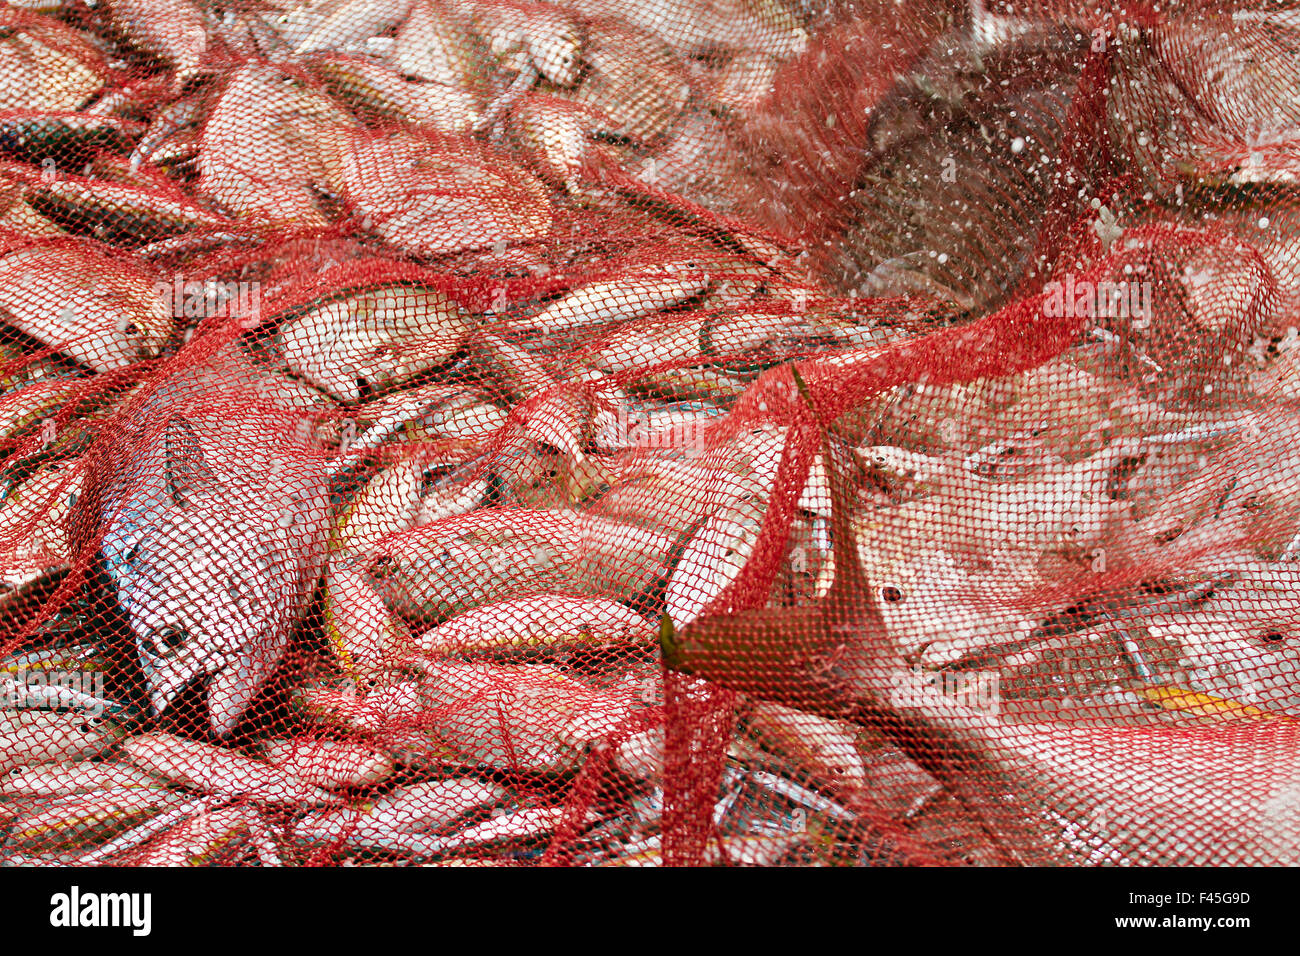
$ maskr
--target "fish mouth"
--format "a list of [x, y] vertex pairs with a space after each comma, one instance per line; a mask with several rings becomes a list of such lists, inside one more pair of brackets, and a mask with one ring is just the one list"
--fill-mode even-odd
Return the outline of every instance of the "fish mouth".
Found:
[[[209, 673], [212, 653], [199, 642], [187, 642], [174, 657], [162, 660], [150, 657], [142, 647], [138, 647], [139, 656], [148, 685], [149, 694], [150, 716], [158, 717], [171, 705], [184, 689], [196, 679]], [[141, 642], [137, 636], [137, 646]]]
[[257, 662], [230, 662], [222, 666], [219, 660], [213, 661], [210, 655], [194, 655], [181, 667], [167, 669], [166, 673], [159, 674], [156, 668], [146, 668], [146, 675], [149, 679], [150, 717], [158, 718], [171, 706], [184, 690], [202, 678], [206, 678], [206, 694], [211, 732], [218, 737], [228, 737], [262, 688], [268, 669], [260, 667]]
[[207, 699], [210, 727], [213, 734], [223, 738], [231, 734], [253, 701], [259, 695], [275, 664], [261, 659], [244, 657], [229, 663], [224, 667], [211, 672], [207, 688]]

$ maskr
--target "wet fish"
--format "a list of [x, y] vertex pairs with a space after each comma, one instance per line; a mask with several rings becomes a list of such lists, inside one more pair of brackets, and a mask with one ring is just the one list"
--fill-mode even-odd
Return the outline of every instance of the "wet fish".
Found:
[[785, 0], [641, 0], [566, 0], [562, 5], [585, 17], [615, 17], [657, 35], [685, 56], [706, 56], [719, 50], [755, 52], [778, 57], [797, 55], [807, 46], [808, 34], [801, 17], [811, 5], [790, 3]]
[[299, 55], [315, 51], [344, 49], [350, 45], [362, 43], [368, 38], [392, 29], [402, 23], [411, 7], [411, 0], [400, 0], [394, 3], [387, 0], [346, 0], [327, 13], [323, 21], [306, 35], [296, 46], [294, 52]]
[[126, 764], [104, 761], [88, 761], [42, 764], [22, 767], [11, 770], [0, 782], [0, 797], [64, 796], [83, 791], [133, 787], [163, 787], [163, 782], [159, 778]]
[[573, 95], [574, 101], [594, 111], [600, 132], [641, 141], [654, 141], [664, 136], [684, 110], [691, 92], [684, 68], [672, 49], [653, 36], [617, 21], [605, 21], [596, 26], [584, 55], [588, 68], [584, 81]]
[[[228, 352], [172, 375], [134, 408], [135, 420], [150, 423], [113, 450], [113, 469], [106, 477], [101, 509], [102, 551], [115, 594], [131, 623], [155, 714], [163, 710], [192, 679], [206, 677], [209, 718], [214, 733], [227, 734], [233, 729], [274, 670], [319, 578], [328, 550], [331, 476], [346, 468], [349, 458], [331, 460], [312, 432], [315, 416], [268, 402], [241, 383], [238, 362]], [[349, 449], [353, 456], [364, 453], [372, 437], [386, 436], [411, 415], [409, 410], [377, 425]]]
[[424, 82], [407, 78], [381, 64], [365, 59], [334, 54], [316, 57], [309, 65], [329, 89], [363, 115], [370, 114], [421, 125], [445, 133], [468, 133], [481, 121], [479, 97], [468, 91], [442, 82]]
[[559, 87], [571, 86], [577, 80], [582, 67], [581, 51], [583, 36], [582, 28], [572, 16], [548, 4], [517, 2], [509, 0], [476, 0], [471, 5], [472, 24], [493, 54], [499, 58], [507, 69], [518, 73], [528, 69], [534, 70]]
[[228, 862], [239, 862], [252, 836], [253, 823], [259, 816], [254, 808], [244, 805], [208, 808], [203, 801], [191, 801], [164, 813], [72, 862], [82, 865], [111, 860], [113, 864], [145, 867], [176, 866], [208, 866]]
[[20, 13], [7, 8], [0, 12], [0, 26], [4, 35], [0, 39], [0, 72], [7, 79], [0, 91], [0, 109], [78, 110], [103, 88], [108, 70], [104, 55], [74, 29], [53, 18]]
[[90, 758], [111, 749], [125, 734], [117, 723], [106, 718], [89, 716], [72, 711], [26, 710], [0, 710], [0, 771], [29, 765]]
[[198, 144], [199, 191], [215, 200], [239, 218], [258, 223], [324, 227], [329, 218], [320, 198], [339, 194], [342, 154], [358, 121], [320, 89], [315, 88], [303, 77], [266, 64], [248, 64], [235, 69], [223, 82], [205, 120]]
[[139, 0], [113, 0], [109, 6], [114, 23], [139, 47], [168, 61], [175, 70], [173, 88], [179, 90], [190, 78], [198, 73], [208, 50], [206, 22], [201, 9], [187, 0], [163, 0], [159, 2]]
[[262, 750], [268, 762], [307, 784], [329, 789], [369, 786], [382, 782], [394, 769], [394, 763], [390, 757], [369, 745], [358, 742], [326, 739], [297, 738], [273, 741], [266, 744]]
[[174, 320], [156, 291], [154, 277], [138, 265], [90, 247], [61, 239], [13, 251], [0, 258], [0, 319], [99, 372], [112, 371], [158, 354], [173, 328]]
[[654, 586], [667, 572], [676, 545], [673, 539], [658, 532], [588, 514], [565, 510], [485, 509], [468, 514], [450, 517], [385, 538], [372, 552], [368, 569], [391, 608], [409, 619], [436, 621], [486, 603], [548, 591], [617, 599], [631, 598]]
[[395, 247], [420, 256], [436, 256], [454, 252], [539, 239], [550, 232], [553, 215], [552, 203], [543, 184], [520, 166], [503, 157], [491, 155], [470, 140], [449, 138], [441, 141], [395, 132], [381, 135], [359, 134], [353, 137], [341, 160], [343, 194], [368, 228]]
[[224, 796], [245, 797], [258, 802], [273, 804], [329, 805], [338, 802], [337, 797], [278, 766], [243, 756], [227, 749], [169, 734], [158, 733], [132, 737], [123, 743], [123, 755], [133, 764], [170, 782]]
[[310, 307], [283, 320], [276, 340], [291, 371], [343, 401], [357, 402], [366, 394], [379, 391], [429, 369], [445, 364], [457, 353], [469, 332], [470, 316], [442, 292], [412, 285], [391, 285], [356, 291]]
[[624, 689], [602, 690], [545, 665], [511, 666], [476, 662], [422, 661], [425, 728], [442, 741], [456, 760], [472, 765], [521, 772], [566, 775], [580, 767], [588, 749], [629, 722], [641, 708], [641, 703]]
[[102, 840], [159, 812], [184, 802], [184, 796], [165, 788], [126, 787], [90, 791], [57, 798], [29, 812], [16, 814], [10, 825], [5, 847], [26, 852], [47, 852], [82, 846]]
[[295, 823], [290, 835], [297, 840], [332, 843], [341, 840], [350, 846], [383, 848], [402, 834], [415, 833], [443, 834], [454, 825], [475, 816], [482, 816], [503, 803], [509, 795], [504, 788], [471, 778], [459, 778], [412, 784], [390, 791], [362, 808], [337, 808], [307, 812]]
[[502, 655], [526, 654], [531, 651], [587, 645], [653, 645], [656, 629], [651, 621], [618, 602], [593, 598], [577, 598], [551, 594], [510, 600], [477, 607], [419, 635], [412, 644], [423, 653], [442, 656], [491, 654]]
[[405, 76], [450, 87], [471, 89], [481, 81], [486, 49], [480, 38], [470, 30], [465, 8], [436, 0], [415, 0], [407, 17], [397, 31], [391, 61], [394, 68]]

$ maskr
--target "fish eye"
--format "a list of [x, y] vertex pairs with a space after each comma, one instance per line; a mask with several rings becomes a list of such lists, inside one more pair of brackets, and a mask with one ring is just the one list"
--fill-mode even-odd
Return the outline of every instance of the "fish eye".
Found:
[[887, 586], [881, 589], [881, 597], [885, 602], [892, 603], [897, 603], [902, 601], [904, 597], [903, 592], [898, 588], [894, 586]]
[[167, 625], [156, 630], [149, 636], [142, 639], [151, 655], [160, 658], [170, 657], [176, 653], [184, 643], [186, 634], [183, 629], [175, 625]]
[[1270, 644], [1278, 644], [1286, 641], [1286, 636], [1282, 631], [1275, 629], [1264, 632], [1260, 637], [1261, 641]]

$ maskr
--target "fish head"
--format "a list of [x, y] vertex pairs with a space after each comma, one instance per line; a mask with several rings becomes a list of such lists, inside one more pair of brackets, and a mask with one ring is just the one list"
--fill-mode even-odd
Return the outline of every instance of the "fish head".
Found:
[[219, 735], [229, 733], [267, 680], [283, 653], [298, 606], [298, 561], [284, 537], [268, 533], [264, 525], [232, 508], [224, 511], [212, 508], [162, 514], [129, 549], [128, 565], [117, 575], [117, 595], [129, 619], [154, 714], [163, 712], [192, 680], [205, 679], [212, 731]]
[[133, 303], [106, 303], [104, 305], [103, 320], [112, 330], [108, 339], [112, 354], [119, 364], [114, 367], [125, 367], [134, 362], [156, 357], [165, 345], [171, 330], [170, 318], [155, 305], [147, 302], [138, 307]]

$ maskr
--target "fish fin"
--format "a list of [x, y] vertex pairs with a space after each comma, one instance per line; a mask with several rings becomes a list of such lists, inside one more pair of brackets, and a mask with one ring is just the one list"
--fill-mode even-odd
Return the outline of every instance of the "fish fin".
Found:
[[829, 432], [797, 367], [791, 364], [791, 375], [797, 390], [812, 413], [820, 432], [821, 448], [827, 474], [831, 502], [832, 555], [835, 573], [827, 598], [830, 603], [838, 603], [841, 597], [863, 599], [874, 611], [874, 601], [858, 553], [852, 528], [851, 502], [856, 494], [854, 484], [846, 466], [841, 463], [831, 442]]
[[216, 484], [216, 479], [207, 463], [193, 425], [184, 417], [173, 415], [167, 421], [164, 427], [164, 451], [167, 494], [176, 506], [185, 507], [192, 504], [204, 488]]

